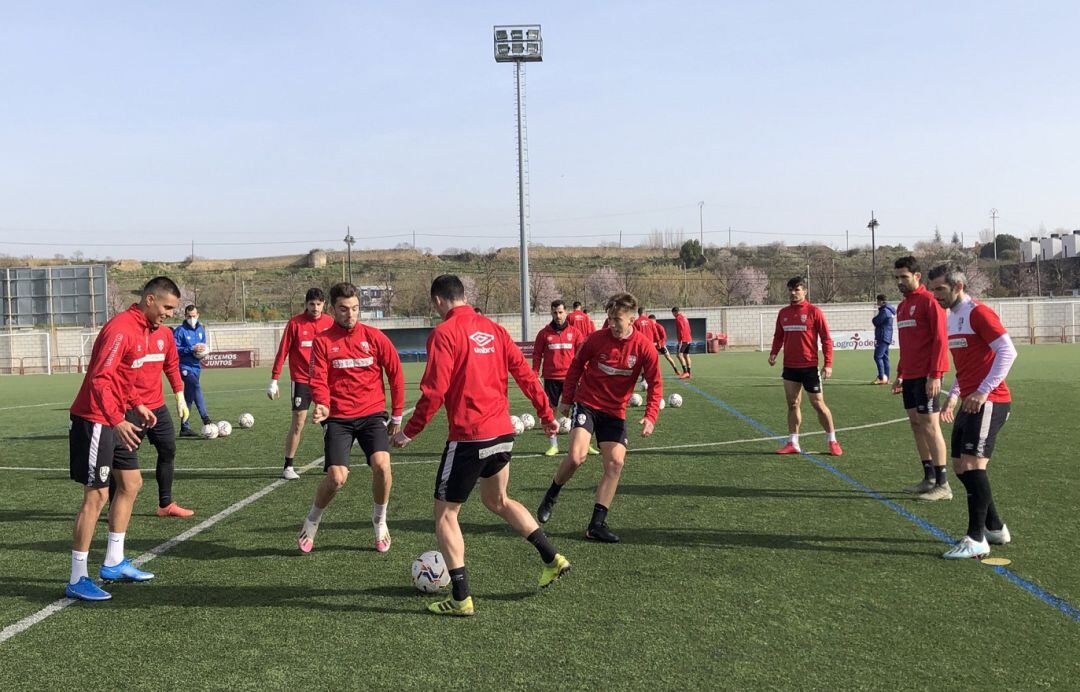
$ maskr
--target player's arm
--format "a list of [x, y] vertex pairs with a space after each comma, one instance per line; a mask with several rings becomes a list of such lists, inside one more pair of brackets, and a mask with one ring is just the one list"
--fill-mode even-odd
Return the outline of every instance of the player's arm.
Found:
[[291, 350], [294, 339], [294, 334], [295, 324], [291, 319], [283, 331], [282, 337], [275, 358], [272, 368], [271, 378], [271, 382], [267, 390], [268, 397], [272, 400], [277, 399], [280, 395], [278, 386], [278, 382], [286, 359]]
[[315, 405], [312, 420], [316, 423], [320, 423], [328, 417], [330, 410], [329, 363], [326, 343], [327, 341], [316, 336], [312, 344], [311, 354], [309, 387], [312, 401]]
[[771, 366], [775, 364], [777, 356], [784, 345], [784, 333], [780, 319], [780, 316], [778, 315], [776, 322], [772, 344], [768, 361]]
[[182, 422], [186, 422], [191, 415], [184, 396], [184, 385], [180, 374], [179, 359], [174, 339], [167, 339], [165, 343], [165, 352], [164, 371], [167, 379], [173, 391], [176, 404], [177, 415]]
[[501, 335], [507, 355], [508, 370], [522, 391], [530, 401], [539, 417], [541, 424], [546, 428], [554, 422], [554, 414], [551, 409], [545, 392], [534, 370], [530, 368], [519, 348], [506, 331], [501, 329]]
[[953, 423], [956, 403], [959, 397], [960, 391], [960, 386], [958, 378], [955, 378], [949, 392], [945, 403], [941, 411], [940, 417], [942, 422], [949, 423]]
[[404, 429], [395, 436], [394, 441], [397, 446], [406, 444], [420, 434], [444, 402], [449, 386], [455, 360], [455, 354], [453, 346], [445, 335], [432, 331], [427, 342], [428, 359], [420, 385], [421, 395], [415, 406], [414, 411]]
[[992, 391], [1004, 381], [1017, 356], [1017, 351], [1010, 337], [997, 316], [991, 310], [972, 310], [970, 320], [971, 326], [978, 336], [986, 342], [995, 355], [989, 371], [974, 393], [964, 400], [964, 410], [973, 413], [977, 412]]
[[591, 357], [593, 349], [591, 345], [595, 340], [590, 338], [585, 340], [584, 344], [577, 350], [565, 377], [562, 396], [560, 403], [560, 411], [565, 415], [573, 401], [586, 365]]
[[398, 352], [388, 337], [383, 332], [376, 332], [379, 343], [379, 351], [380, 363], [389, 383], [391, 398], [391, 418], [389, 431], [391, 435], [397, 432], [401, 425], [404, 407], [405, 395], [405, 380], [402, 364]]
[[[540, 375], [542, 363], [545, 353], [546, 340], [544, 338], [544, 329], [537, 334], [534, 344], [532, 359], [532, 368], [536, 375]], [[566, 327], [576, 331], [576, 330], [571, 324]]]
[[928, 369], [928, 387], [931, 379], [937, 380], [940, 388], [940, 381], [944, 373], [949, 370], [948, 331], [947, 314], [944, 309], [939, 309], [936, 302], [932, 302], [929, 312], [928, 321], [930, 328], [931, 338]]
[[179, 355], [182, 356], [192, 356], [192, 349], [186, 345], [186, 341], [181, 333], [183, 330], [177, 328], [173, 330], [175, 344]]
[[646, 408], [645, 415], [639, 422], [642, 426], [642, 436], [648, 436], [652, 434], [660, 409], [660, 403], [663, 397], [663, 381], [660, 374], [658, 354], [652, 349], [642, 349], [639, 355], [642, 365], [642, 372], [648, 387], [646, 394]]
[[826, 318], [822, 310], [819, 307], [816, 312], [816, 321], [819, 322], [818, 327], [818, 334], [821, 344], [821, 348], [824, 360], [823, 378], [828, 379], [832, 376], [833, 356], [833, 344]]

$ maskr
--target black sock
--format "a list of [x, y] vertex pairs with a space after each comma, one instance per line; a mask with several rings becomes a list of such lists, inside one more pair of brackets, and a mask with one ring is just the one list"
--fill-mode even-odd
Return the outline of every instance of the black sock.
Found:
[[557, 498], [563, 486], [554, 481], [553, 480], [546, 494], [552, 499]]
[[947, 465], [934, 467], [935, 480], [936, 486], [943, 486], [947, 484], [948, 480]]
[[924, 460], [921, 462], [924, 470], [924, 481], [930, 481], [934, 480], [934, 468], [932, 460]]
[[469, 597], [470, 593], [468, 579], [465, 566], [458, 568], [450, 569], [449, 572], [451, 579], [453, 600], [460, 602]]
[[556, 549], [550, 540], [541, 528], [538, 528], [528, 536], [527, 540], [536, 547], [544, 563], [549, 564], [553, 562], [557, 553]]
[[[992, 493], [987, 472], [984, 468], [968, 472], [968, 475], [974, 478], [974, 483], [978, 490], [978, 494], [980, 503], [977, 509], [977, 515], [970, 520], [975, 521], [979, 531], [979, 535], [983, 536], [983, 530], [989, 522], [989, 507], [993, 504]], [[1000, 525], [1000, 518], [995, 515], [996, 523]], [[972, 538], [978, 538], [973, 535]]]
[[1004, 524], [997, 512], [995, 503], [991, 500], [987, 508], [987, 512], [985, 525], [988, 530], [995, 531], [999, 531], [1003, 528]]
[[966, 535], [976, 541], [982, 541], [984, 537], [983, 532], [986, 522], [987, 508], [990, 501], [988, 481], [984, 470], [972, 470], [958, 476], [967, 490], [967, 499], [969, 515], [969, 522]]
[[608, 508], [598, 503], [595, 503], [592, 518], [589, 526], [600, 526], [606, 521], [606, 517], [608, 513]]
[[159, 460], [156, 467], [155, 474], [158, 487], [159, 503], [159, 507], [163, 508], [168, 506], [172, 503], [171, 493], [174, 470], [174, 464], [171, 460], [167, 462]]
[[285, 457], [284, 460], [284, 467], [287, 468], [292, 467], [294, 458], [289, 457]]

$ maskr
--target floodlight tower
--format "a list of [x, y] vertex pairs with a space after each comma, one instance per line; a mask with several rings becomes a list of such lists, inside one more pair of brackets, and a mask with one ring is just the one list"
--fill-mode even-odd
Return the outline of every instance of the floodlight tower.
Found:
[[517, 132], [520, 263], [522, 333], [520, 338], [525, 342], [531, 339], [529, 328], [530, 309], [527, 224], [527, 162], [525, 127], [524, 62], [542, 62], [542, 51], [541, 26], [537, 24], [494, 26], [494, 55], [496, 63], [513, 62], [515, 66], [516, 120]]

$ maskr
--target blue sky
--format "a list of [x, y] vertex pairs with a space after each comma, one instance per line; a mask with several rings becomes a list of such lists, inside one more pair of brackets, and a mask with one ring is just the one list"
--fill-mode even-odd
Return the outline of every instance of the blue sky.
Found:
[[492, 60], [491, 25], [518, 22], [542, 23], [546, 60], [527, 69], [532, 241], [552, 245], [623, 239], [633, 245], [657, 228], [698, 233], [698, 201], [703, 201], [706, 243], [724, 244], [731, 225], [736, 243], [825, 241], [837, 247], [867, 243], [866, 223], [873, 208], [883, 242], [908, 243], [957, 230], [969, 242], [990, 224], [989, 209], [999, 208], [998, 230], [1024, 236], [1045, 228], [1080, 228], [1080, 194], [1076, 27], [1080, 25], [1080, 2], [817, 2], [502, 2], [219, 2], [3, 3], [0, 13], [0, 253], [45, 255], [78, 250], [97, 256], [181, 259], [194, 239], [197, 255], [229, 257], [281, 254], [337, 244], [349, 225], [360, 247], [389, 247], [412, 240], [435, 249], [517, 245], [513, 67]]

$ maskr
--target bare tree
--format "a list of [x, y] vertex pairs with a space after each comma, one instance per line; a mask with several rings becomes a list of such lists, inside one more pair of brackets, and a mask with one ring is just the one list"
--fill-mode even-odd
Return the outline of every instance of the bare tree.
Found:
[[592, 304], [602, 304], [615, 293], [625, 290], [625, 284], [617, 271], [609, 267], [601, 267], [586, 278], [586, 294]]
[[728, 289], [729, 298], [733, 304], [750, 305], [762, 304], [766, 299], [768, 292], [768, 275], [762, 270], [752, 267], [744, 267], [737, 270], [730, 279]]
[[967, 278], [967, 283], [965, 289], [967, 293], [976, 298], [980, 298], [987, 295], [992, 286], [992, 282], [989, 275], [976, 265], [969, 265], [964, 271]]
[[529, 278], [530, 292], [530, 309], [533, 314], [546, 310], [552, 301], [559, 297], [554, 278], [549, 275], [537, 272], [531, 272]]

